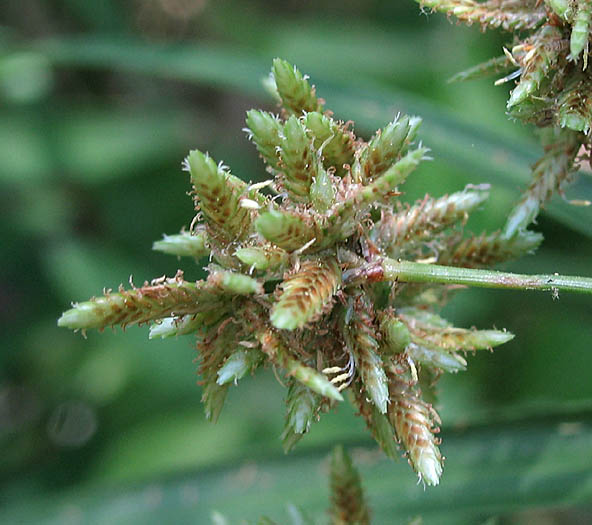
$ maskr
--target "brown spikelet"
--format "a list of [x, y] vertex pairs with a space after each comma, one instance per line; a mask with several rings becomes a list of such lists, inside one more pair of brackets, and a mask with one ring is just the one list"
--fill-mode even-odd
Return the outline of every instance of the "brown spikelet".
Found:
[[219, 290], [207, 283], [202, 281], [192, 283], [183, 280], [183, 272], [179, 271], [174, 278], [163, 278], [154, 280], [150, 283], [145, 283], [142, 287], [125, 290], [121, 285], [117, 294], [108, 292], [102, 297], [94, 298], [89, 301], [75, 304], [72, 309], [65, 312], [58, 322], [58, 326], [65, 326], [72, 329], [103, 328], [120, 324], [124, 327], [128, 325], [142, 323], [174, 315], [193, 314], [222, 305], [222, 296]]
[[433, 425], [441, 423], [438, 416], [433, 408], [422, 400], [419, 395], [406, 381], [395, 374], [391, 374], [389, 388], [391, 401], [388, 411], [390, 421], [395, 430], [397, 437], [406, 451], [410, 463], [421, 479], [429, 485], [438, 485], [441, 476], [443, 459], [437, 446], [438, 441], [434, 434], [439, 430]]
[[310, 259], [301, 263], [299, 271], [286, 279], [282, 284], [282, 293], [278, 301], [272, 309], [270, 318], [272, 323], [276, 328], [292, 330], [297, 328], [301, 328], [307, 323], [322, 313], [323, 309], [328, 306], [341, 283], [341, 271], [337, 262], [334, 258], [327, 257], [323, 259]]
[[486, 267], [517, 258], [534, 251], [542, 241], [542, 235], [529, 231], [522, 232], [509, 239], [505, 238], [502, 232], [498, 231], [488, 235], [484, 233], [457, 241], [452, 240], [451, 244], [448, 249], [440, 254], [437, 263], [443, 265], [473, 268]]
[[395, 438], [395, 434], [386, 414], [381, 414], [377, 407], [368, 400], [365, 392], [360, 381], [356, 381], [350, 390], [351, 394], [349, 398], [351, 402], [357, 409], [359, 414], [365, 421], [367, 427], [375, 440], [385, 454], [392, 459], [398, 458], [398, 450]]
[[355, 298], [353, 307], [354, 312], [347, 338], [356, 361], [356, 366], [365, 391], [367, 395], [382, 414], [386, 413], [389, 394], [388, 391], [387, 380], [382, 361], [378, 353], [379, 346], [378, 341], [378, 330], [374, 324], [374, 311], [371, 302], [362, 294]]

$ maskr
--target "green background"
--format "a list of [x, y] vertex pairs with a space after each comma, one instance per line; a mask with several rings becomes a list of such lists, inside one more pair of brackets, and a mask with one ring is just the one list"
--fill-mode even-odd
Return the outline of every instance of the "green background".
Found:
[[[491, 78], [464, 84], [446, 83], [453, 74], [500, 53], [512, 37], [451, 24], [441, 15], [424, 16], [412, 0], [332, 1], [132, 0], [5, 0], [0, 6], [0, 180], [1, 193], [0, 298], [3, 338], [0, 362], [0, 522], [14, 523], [210, 523], [215, 510], [233, 523], [254, 522], [262, 513], [287, 524], [290, 502], [306, 509], [315, 523], [327, 520], [326, 455], [336, 441], [347, 444], [362, 472], [377, 523], [405, 523], [419, 515], [425, 523], [581, 523], [592, 520], [592, 303], [589, 297], [522, 292], [468, 290], [456, 295], [443, 313], [460, 326], [505, 327], [518, 336], [495, 352], [469, 357], [469, 371], [440, 381], [443, 449], [447, 458], [441, 486], [424, 490], [404, 460], [394, 464], [377, 453], [361, 422], [346, 403], [317, 424], [288, 457], [280, 445], [284, 392], [269, 369], [243, 381], [230, 395], [218, 424], [207, 424], [203, 415], [191, 337], [148, 341], [146, 327], [79, 335], [57, 328], [55, 321], [72, 300], [84, 300], [133, 277], [135, 284], [183, 268], [189, 280], [203, 276], [199, 265], [151, 251], [152, 242], [189, 224], [194, 214], [181, 161], [191, 148], [207, 151], [246, 180], [263, 180], [262, 163], [243, 132], [245, 111], [252, 107], [275, 108], [261, 85], [276, 55], [289, 60], [309, 75], [338, 118], [355, 121], [355, 130], [366, 138], [401, 112], [425, 118], [420, 137], [431, 150], [435, 161], [423, 164], [404, 187], [407, 200], [459, 191], [468, 183], [492, 183], [490, 201], [468, 222], [469, 231], [498, 229], [528, 180], [529, 166], [541, 152], [532, 129], [508, 120], [504, 112], [509, 85], [495, 88]], [[535, 227], [547, 237], [539, 253], [504, 267], [516, 271], [592, 275], [592, 211], [554, 197]], [[592, 198], [592, 179], [584, 174], [566, 193], [567, 200]]]

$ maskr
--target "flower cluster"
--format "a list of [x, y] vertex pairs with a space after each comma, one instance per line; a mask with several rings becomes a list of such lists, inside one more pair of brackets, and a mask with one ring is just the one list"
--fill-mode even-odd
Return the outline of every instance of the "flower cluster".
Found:
[[589, 158], [590, 147], [589, 134], [592, 124], [592, 79], [588, 65], [592, 4], [587, 0], [491, 0], [480, 2], [473, 0], [417, 0], [422, 7], [443, 12], [467, 24], [479, 24], [482, 29], [498, 28], [515, 33], [514, 40], [502, 55], [454, 76], [452, 80], [467, 80], [486, 75], [503, 75], [496, 84], [518, 79], [516, 87], [512, 90], [507, 105], [508, 116], [533, 124], [543, 129], [541, 136], [545, 152], [543, 157], [533, 168], [533, 175], [531, 183], [509, 217], [504, 230], [506, 238], [529, 226], [535, 219], [541, 206], [570, 179], [577, 164], [578, 153]]
[[[478, 276], [474, 284], [483, 286], [482, 268], [534, 251], [542, 237], [527, 230], [508, 237], [499, 232], [465, 236], [461, 228], [469, 215], [487, 199], [487, 187], [478, 186], [438, 198], [428, 196], [409, 206], [399, 200], [401, 185], [426, 157], [428, 149], [416, 141], [420, 118], [399, 116], [367, 141], [355, 135], [351, 124], [334, 119], [304, 75], [284, 60], [274, 60], [271, 79], [282, 106], [279, 115], [257, 110], [247, 112], [247, 132], [267, 166], [268, 180], [249, 185], [202, 151], [191, 151], [183, 164], [190, 177], [197, 215], [188, 230], [154, 243], [155, 250], [208, 262], [208, 279], [188, 283], [180, 270], [174, 278], [159, 278], [138, 288], [121, 289], [75, 305], [61, 316], [58, 325], [74, 329], [104, 328], [109, 326], [151, 323], [150, 338], [196, 334], [206, 417], [217, 420], [228, 390], [243, 377], [267, 365], [286, 375], [286, 421], [282, 437], [286, 450], [291, 449], [321, 415], [342, 401], [346, 392], [383, 451], [393, 458], [401, 446], [419, 477], [429, 485], [438, 485], [443, 468], [437, 435], [440, 418], [429, 401], [434, 399], [434, 384], [442, 374], [466, 370], [466, 353], [494, 347], [514, 337], [505, 331], [456, 328], [436, 313], [455, 288], [454, 284]], [[494, 278], [491, 285], [524, 286], [515, 280]], [[547, 278], [539, 288], [553, 286]]]

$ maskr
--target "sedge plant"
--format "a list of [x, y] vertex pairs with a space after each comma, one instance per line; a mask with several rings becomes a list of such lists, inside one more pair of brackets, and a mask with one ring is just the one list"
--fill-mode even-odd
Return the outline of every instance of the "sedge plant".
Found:
[[521, 275], [490, 270], [493, 265], [534, 252], [543, 236], [523, 229], [509, 236], [503, 230], [472, 235], [463, 232], [464, 221], [488, 198], [487, 186], [470, 186], [457, 193], [435, 197], [430, 195], [409, 206], [399, 199], [406, 179], [428, 158], [428, 150], [418, 138], [421, 118], [401, 115], [366, 140], [355, 135], [352, 124], [334, 118], [305, 76], [289, 62], [274, 60], [270, 83], [281, 105], [279, 115], [254, 109], [247, 113], [246, 131], [266, 165], [267, 180], [254, 184], [247, 183], [202, 151], [192, 150], [182, 164], [190, 180], [196, 215], [188, 229], [155, 242], [154, 250], [194, 259], [207, 266], [208, 278], [193, 283], [184, 279], [182, 271], [145, 284], [76, 303], [58, 319], [59, 326], [80, 330], [149, 323], [151, 339], [191, 334], [196, 337], [205, 414], [213, 422], [219, 417], [227, 392], [243, 377], [267, 366], [284, 376], [286, 412], [282, 441], [287, 452], [311, 429], [312, 424], [347, 396], [386, 455], [396, 458], [401, 448], [421, 480], [430, 486], [439, 484], [444, 464], [438, 434], [441, 419], [433, 406], [434, 386], [441, 375], [466, 370], [466, 353], [489, 350], [514, 338], [505, 330], [457, 328], [439, 315], [439, 311], [459, 285], [592, 293], [592, 278], [551, 275]]

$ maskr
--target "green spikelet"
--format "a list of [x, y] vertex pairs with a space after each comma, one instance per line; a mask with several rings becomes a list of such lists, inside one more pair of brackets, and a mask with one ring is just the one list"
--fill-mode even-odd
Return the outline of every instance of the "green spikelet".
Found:
[[211, 252], [207, 246], [207, 232], [203, 231], [191, 232], [184, 231], [179, 234], [173, 235], [164, 235], [162, 240], [153, 242], [153, 250], [172, 255], [181, 256], [187, 256], [197, 258], [208, 256]]
[[433, 346], [448, 350], [471, 351], [487, 349], [488, 350], [505, 343], [514, 338], [514, 335], [510, 332], [498, 330], [473, 330], [450, 327], [444, 328], [435, 328], [409, 322], [413, 329], [413, 342], [422, 345]]
[[424, 158], [429, 149], [421, 147], [410, 152], [393, 165], [369, 185], [363, 187], [361, 191], [356, 195], [355, 200], [358, 205], [365, 204], [371, 204], [383, 201], [389, 198], [397, 185], [401, 184], [405, 181], [409, 174], [413, 172]]
[[288, 392], [286, 400], [286, 419], [282, 439], [284, 451], [289, 452], [305, 434], [309, 431], [311, 424], [316, 418], [318, 409], [320, 405], [321, 398], [304, 385], [296, 381], [291, 381], [288, 388]]
[[203, 214], [212, 236], [227, 241], [231, 241], [245, 237], [250, 231], [251, 220], [249, 210], [240, 206], [241, 196], [246, 195], [246, 184], [226, 171], [222, 166], [217, 165], [213, 159], [197, 150], [192, 150], [186, 160], [185, 165], [190, 172], [196, 198], [196, 203]]
[[532, 42], [532, 48], [522, 61], [526, 61], [522, 65], [523, 71], [518, 85], [512, 92], [507, 104], [508, 110], [536, 94], [542, 81], [547, 75], [552, 67], [556, 64], [560, 47], [558, 43], [561, 41], [561, 34], [559, 30], [552, 26], [545, 26], [535, 37]]
[[529, 231], [523, 231], [508, 239], [501, 231], [490, 234], [483, 233], [478, 236], [473, 236], [453, 243], [438, 256], [438, 264], [470, 268], [477, 268], [489, 266], [515, 259], [535, 251], [542, 241], [542, 235], [538, 233]]
[[248, 127], [246, 130], [249, 134], [251, 140], [253, 141], [262, 157], [271, 168], [277, 169], [278, 159], [277, 149], [281, 143], [281, 138], [283, 131], [283, 126], [279, 119], [273, 115], [267, 112], [255, 110], [248, 110], [246, 122]]
[[292, 115], [285, 123], [279, 151], [280, 159], [280, 165], [283, 175], [281, 182], [287, 191], [290, 198], [293, 202], [308, 202], [310, 186], [317, 173], [318, 159], [312, 141], [307, 134], [306, 129], [302, 121]]
[[386, 250], [390, 257], [404, 257], [414, 251], [420, 243], [433, 240], [438, 233], [451, 226], [467, 219], [469, 213], [485, 201], [489, 193], [485, 191], [465, 191], [467, 190], [437, 199], [426, 197], [407, 210], [394, 214], [386, 214], [380, 224], [381, 233], [380, 238], [386, 245]]
[[590, 97], [592, 87], [592, 83], [590, 79], [587, 75], [582, 74], [575, 77], [563, 91], [557, 102], [558, 108], [558, 124], [563, 128], [567, 128], [587, 134], [592, 126], [592, 97]]
[[243, 274], [225, 270], [219, 270], [217, 269], [210, 272], [207, 281], [209, 283], [213, 286], [221, 289], [228, 294], [245, 295], [257, 294], [259, 295], [263, 294], [263, 285], [255, 279]]
[[240, 248], [236, 250], [234, 255], [243, 263], [249, 267], [253, 267], [257, 270], [267, 270], [274, 271], [278, 269], [286, 263], [288, 258], [288, 253], [282, 249], [272, 245], [266, 245], [268, 246], [256, 247], [257, 246]]
[[296, 67], [281, 59], [277, 58], [273, 60], [272, 73], [275, 83], [277, 91], [282, 101], [283, 107], [290, 113], [300, 116], [304, 112], [323, 111], [322, 102], [316, 97], [315, 88], [310, 86], [306, 78]]
[[107, 292], [104, 297], [94, 298], [89, 301], [75, 304], [73, 308], [63, 313], [58, 322], [58, 326], [74, 329], [103, 328], [116, 325], [128, 326], [134, 324], [143, 323], [175, 315], [194, 314], [212, 308], [218, 308], [223, 304], [222, 299], [217, 290], [207, 283], [201, 281], [194, 283], [184, 281], [182, 272], [178, 272], [175, 278], [159, 279], [138, 288], [127, 290], [120, 286], [118, 294]]
[[592, 16], [592, 3], [588, 0], [581, 0], [577, 2], [577, 9], [575, 13], [570, 40], [570, 57], [572, 60], [576, 60], [588, 42], [590, 30], [590, 23]]
[[[362, 182], [370, 182], [385, 173], [398, 159], [403, 151], [405, 144], [414, 139], [408, 136], [412, 130], [416, 131], [422, 121], [417, 117], [411, 117], [405, 116], [392, 122], [383, 129], [378, 131], [363, 150], [360, 156], [359, 163], [354, 170], [354, 178]], [[415, 121], [414, 128], [411, 127]], [[360, 173], [356, 173], [359, 169]]]
[[391, 167], [381, 176], [372, 183], [358, 188], [347, 195], [331, 209], [328, 219], [329, 225], [339, 231], [338, 236], [343, 238], [352, 234], [358, 223], [356, 216], [366, 210], [372, 205], [387, 202], [396, 194], [396, 186], [403, 183], [424, 158], [429, 149], [420, 147], [408, 153]]
[[331, 458], [330, 467], [331, 504], [329, 512], [332, 525], [370, 525], [370, 514], [361, 483], [360, 477], [353, 465], [351, 459], [341, 445], [334, 448]]
[[456, 74], [447, 81], [451, 83], [473, 80], [489, 76], [504, 74], [508, 73], [517, 68], [516, 67], [505, 54], [491, 59]]
[[427, 347], [411, 343], [407, 350], [409, 358], [414, 362], [436, 369], [440, 369], [450, 373], [454, 373], [466, 370], [467, 363], [465, 359], [453, 352], [449, 352], [437, 347]]
[[304, 325], [318, 317], [331, 302], [341, 283], [341, 271], [335, 259], [327, 258], [323, 259], [310, 259], [303, 262], [298, 272], [288, 277], [281, 285], [282, 292], [278, 301], [272, 308], [270, 318], [273, 325], [277, 328], [291, 330], [304, 327]]
[[410, 317], [409, 322], [420, 323], [434, 329], [452, 327], [452, 324], [445, 319], [434, 313], [428, 310], [411, 307], [397, 309], [400, 316]]
[[558, 130], [553, 128], [542, 135], [545, 148], [544, 156], [533, 166], [533, 177], [530, 185], [519, 202], [515, 205], [508, 218], [504, 229], [503, 236], [508, 239], [527, 227], [537, 216], [541, 205], [549, 199], [555, 191], [559, 191], [563, 183], [567, 181], [573, 172], [575, 159], [582, 142], [582, 135], [567, 129]]
[[483, 2], [478, 2], [474, 0], [417, 0], [423, 8], [430, 8], [434, 11], [438, 11], [455, 16], [459, 20], [470, 25], [474, 23], [481, 25], [482, 29], [493, 28], [499, 28], [509, 31], [515, 31], [535, 28], [545, 20], [545, 11], [541, 9], [534, 9], [534, 2], [519, 0], [508, 0], [500, 2], [500, 0], [491, 0]]
[[572, 8], [571, 10], [570, 0], [545, 0], [545, 2], [558, 16], [564, 20], [568, 20], [571, 14]]
[[324, 213], [334, 204], [335, 198], [335, 190], [330, 176], [324, 168], [320, 166], [310, 188], [310, 200], [315, 210], [319, 213]]
[[402, 379], [393, 374], [390, 378], [389, 386], [391, 403], [389, 405], [388, 416], [398, 438], [406, 452], [411, 465], [423, 481], [429, 485], [438, 485], [442, 471], [442, 463], [443, 459], [437, 445], [438, 441], [434, 435], [437, 430], [434, 425], [440, 423], [438, 415], [431, 406], [422, 401], [416, 392]]
[[297, 250], [301, 248], [314, 239], [320, 240], [316, 228], [307, 221], [301, 215], [277, 210], [270, 210], [261, 214], [256, 221], [255, 225], [257, 230], [264, 238], [278, 247], [289, 252]]
[[168, 317], [161, 320], [151, 326], [149, 334], [149, 338], [152, 339], [159, 337], [164, 339], [165, 338], [183, 335], [187, 335], [195, 332], [202, 326], [204, 314], [195, 314], [193, 315], [187, 315], [179, 317]]
[[397, 459], [399, 454], [394, 431], [386, 415], [381, 413], [374, 403], [369, 402], [366, 397], [366, 393], [359, 381], [355, 383], [350, 391], [350, 402], [357, 408], [360, 415], [364, 418], [367, 427], [370, 431], [373, 437], [383, 452], [391, 459]]
[[383, 338], [382, 351], [390, 354], [398, 354], [404, 352], [411, 341], [411, 336], [407, 325], [397, 318], [392, 313], [388, 312], [380, 317], [380, 327]]
[[319, 112], [309, 112], [304, 117], [304, 124], [309, 131], [314, 140], [314, 146], [318, 151], [322, 146], [322, 152], [325, 168], [334, 168], [336, 175], [343, 177], [347, 172], [343, 165], [352, 165], [354, 160], [355, 138], [352, 132], [347, 130], [343, 124], [335, 121]]
[[372, 303], [365, 297], [361, 295], [354, 300], [354, 313], [349, 325], [347, 342], [354, 356], [357, 370], [364, 388], [368, 396], [382, 414], [386, 414], [389, 395], [388, 391], [387, 380], [382, 361], [378, 353], [379, 345], [377, 340], [379, 336], [374, 325]]
[[230, 383], [236, 383], [248, 373], [251, 373], [263, 362], [264, 356], [257, 348], [251, 348], [249, 349], [239, 349], [233, 352], [220, 368], [217, 373], [217, 378], [216, 383], [221, 386]]

